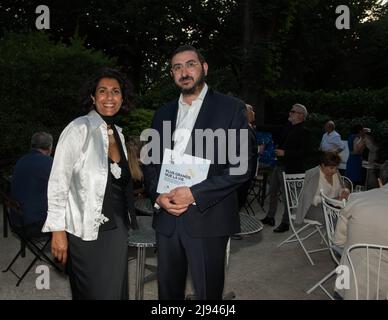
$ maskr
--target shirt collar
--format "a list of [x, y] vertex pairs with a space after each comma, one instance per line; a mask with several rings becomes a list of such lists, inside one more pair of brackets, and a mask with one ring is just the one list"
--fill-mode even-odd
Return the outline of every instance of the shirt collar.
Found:
[[[193, 99], [193, 103], [195, 101], [203, 101], [205, 97], [208, 90], [208, 87], [206, 83], [205, 83], [203, 88], [202, 89], [200, 93], [194, 101]], [[182, 93], [181, 92], [179, 99], [179, 104], [188, 105], [188, 104], [184, 102]]]
[[[93, 109], [87, 114], [87, 116], [91, 124], [92, 128], [95, 129], [99, 128], [101, 125], [106, 124], [105, 122], [97, 112]], [[122, 130], [121, 128], [116, 125], [115, 126], [120, 133]]]

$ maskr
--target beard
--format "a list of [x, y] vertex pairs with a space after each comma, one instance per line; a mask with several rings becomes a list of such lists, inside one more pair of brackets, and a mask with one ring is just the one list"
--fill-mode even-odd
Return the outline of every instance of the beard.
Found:
[[[206, 77], [205, 72], [203, 66], [199, 77], [193, 84], [190, 88], [184, 88], [180, 87], [182, 95], [188, 95], [196, 93], [196, 92], [198, 89], [198, 88], [202, 87], [205, 82]], [[194, 79], [192, 77], [188, 76], [186, 77], [182, 77], [180, 80]]]

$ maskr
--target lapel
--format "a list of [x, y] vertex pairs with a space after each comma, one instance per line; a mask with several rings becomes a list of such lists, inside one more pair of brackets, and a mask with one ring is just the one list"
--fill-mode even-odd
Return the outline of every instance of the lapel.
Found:
[[208, 90], [203, 101], [201, 108], [199, 112], [190, 137], [194, 138], [194, 130], [197, 129], [203, 129], [209, 127], [205, 124], [207, 123], [209, 119], [210, 103], [211, 97], [213, 93], [211, 89], [209, 87]]
[[173, 104], [171, 114], [171, 146], [173, 150], [174, 146], [173, 133], [175, 132], [177, 116], [179, 104], [179, 97]]

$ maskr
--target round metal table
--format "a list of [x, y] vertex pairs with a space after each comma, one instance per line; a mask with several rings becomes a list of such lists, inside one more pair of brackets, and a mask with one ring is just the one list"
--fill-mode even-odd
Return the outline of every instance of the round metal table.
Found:
[[144, 284], [147, 280], [144, 275], [145, 275], [145, 271], [146, 251], [147, 248], [154, 248], [156, 245], [155, 232], [152, 228], [152, 217], [146, 216], [139, 216], [137, 217], [139, 228], [138, 230], [130, 230], [128, 241], [128, 246], [137, 248], [136, 275], [136, 279], [135, 300], [142, 300], [144, 295]]
[[245, 213], [240, 212], [240, 218], [241, 232], [236, 235], [243, 235], [252, 234], [260, 231], [263, 229], [263, 225], [260, 220], [256, 215], [249, 215]]
[[148, 215], [152, 216], [154, 211], [153, 210], [153, 206], [151, 200], [148, 198], [138, 198], [137, 200], [136, 198], [134, 205], [136, 210], [141, 214]]

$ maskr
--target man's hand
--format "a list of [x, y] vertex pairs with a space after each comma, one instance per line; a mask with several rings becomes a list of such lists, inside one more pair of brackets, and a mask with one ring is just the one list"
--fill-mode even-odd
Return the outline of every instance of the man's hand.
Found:
[[169, 213], [175, 216], [179, 216], [187, 210], [188, 206], [189, 205], [181, 204], [177, 204], [172, 201], [172, 197], [171, 192], [169, 193], [164, 193], [160, 194], [156, 200], [157, 204], [164, 209]]
[[195, 202], [195, 200], [193, 196], [189, 187], [178, 187], [170, 191], [170, 195], [173, 202], [173, 203], [182, 205], [186, 205], [187, 207], [191, 204]]
[[65, 231], [54, 231], [52, 233], [51, 248], [51, 252], [54, 257], [57, 258], [58, 261], [64, 265], [66, 263], [67, 259], [67, 255], [68, 243], [67, 236]]
[[275, 156], [284, 157], [285, 153], [285, 151], [281, 149], [275, 149], [275, 153], [277, 155]]

